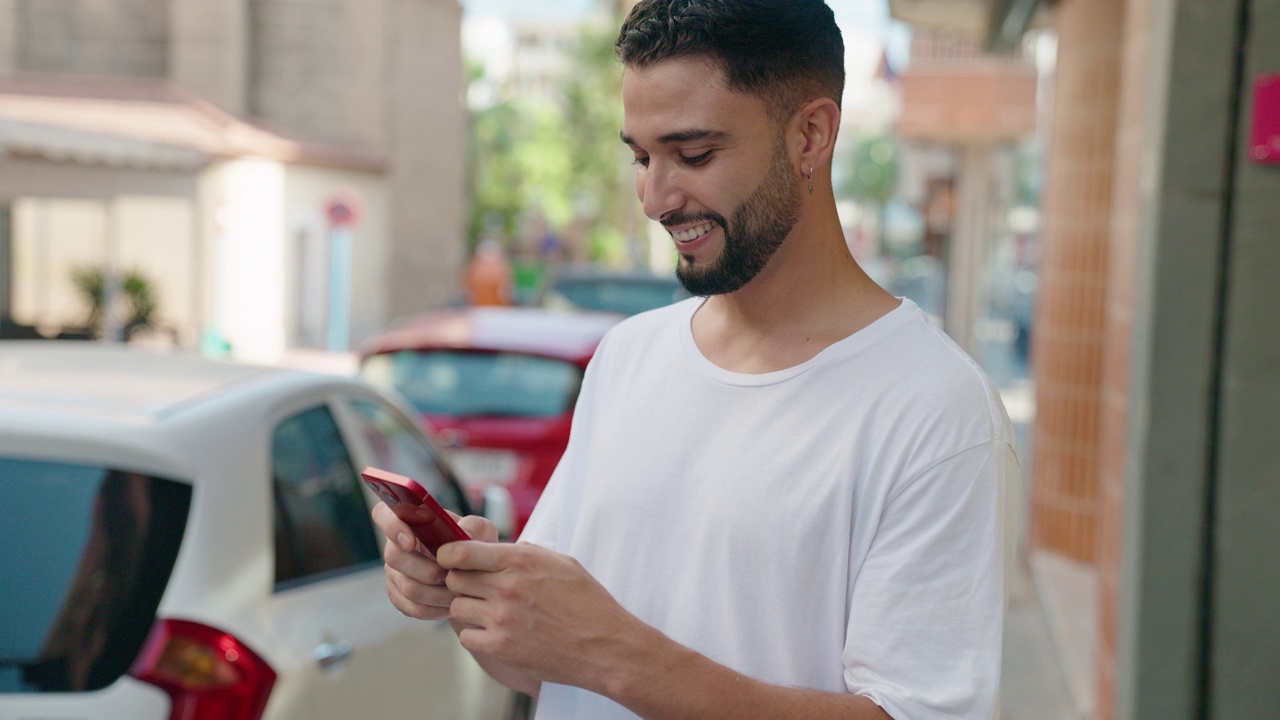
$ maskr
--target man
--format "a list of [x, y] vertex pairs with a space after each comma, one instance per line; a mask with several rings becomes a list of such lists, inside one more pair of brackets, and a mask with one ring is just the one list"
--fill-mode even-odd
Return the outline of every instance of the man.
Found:
[[[518, 545], [458, 542], [441, 548], [438, 562], [421, 553], [388, 508], [377, 507], [374, 517], [387, 535], [388, 594], [396, 607], [413, 618], [448, 618], [467, 649], [501, 682], [539, 696], [539, 718], [990, 718], [996, 716], [1005, 588], [1011, 565], [1018, 470], [1009, 423], [990, 381], [912, 303], [888, 295], [865, 275], [847, 251], [831, 188], [831, 163], [843, 84], [843, 45], [831, 11], [819, 0], [641, 0], [624, 23], [616, 48], [624, 66], [622, 139], [635, 154], [637, 192], [647, 215], [667, 227], [679, 254], [678, 276], [698, 298], [630, 318], [605, 337], [585, 378], [569, 446]], [[483, 541], [497, 536], [489, 523], [467, 517], [463, 526]]]

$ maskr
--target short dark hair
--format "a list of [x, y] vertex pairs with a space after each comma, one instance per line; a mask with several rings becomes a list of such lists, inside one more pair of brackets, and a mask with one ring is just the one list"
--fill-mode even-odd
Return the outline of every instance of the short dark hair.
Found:
[[618, 58], [626, 67], [642, 68], [673, 58], [703, 57], [722, 67], [729, 89], [761, 97], [773, 118], [787, 118], [806, 101], [819, 97], [830, 97], [840, 106], [845, 79], [843, 40], [832, 11], [823, 0], [642, 0], [634, 6], [623, 23], [614, 48]]

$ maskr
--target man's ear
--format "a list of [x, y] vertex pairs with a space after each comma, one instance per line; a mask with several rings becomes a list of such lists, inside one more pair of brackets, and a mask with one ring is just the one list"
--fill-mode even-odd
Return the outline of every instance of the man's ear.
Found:
[[829, 98], [822, 97], [807, 102], [794, 117], [795, 139], [795, 149], [799, 150], [797, 159], [800, 165], [802, 173], [806, 173], [809, 167], [823, 168], [829, 166], [840, 124], [841, 112], [835, 101]]

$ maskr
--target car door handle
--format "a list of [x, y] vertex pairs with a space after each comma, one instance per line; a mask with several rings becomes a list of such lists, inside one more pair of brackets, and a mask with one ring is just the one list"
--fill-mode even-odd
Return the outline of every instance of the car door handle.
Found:
[[327, 642], [319, 645], [313, 650], [312, 656], [323, 669], [330, 669], [342, 664], [350, 658], [353, 652], [353, 648], [346, 640], [331, 643]]

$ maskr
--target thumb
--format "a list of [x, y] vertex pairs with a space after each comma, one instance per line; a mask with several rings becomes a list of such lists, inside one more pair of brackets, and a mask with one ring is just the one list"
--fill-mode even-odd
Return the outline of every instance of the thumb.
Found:
[[459, 525], [463, 528], [472, 539], [485, 542], [496, 542], [498, 539], [498, 533], [496, 525], [484, 517], [472, 515], [458, 519]]

